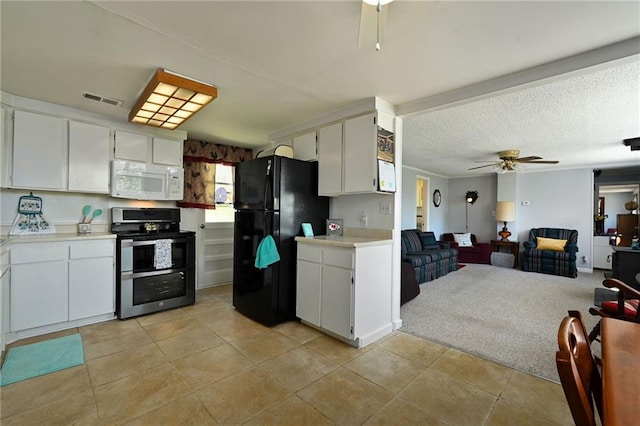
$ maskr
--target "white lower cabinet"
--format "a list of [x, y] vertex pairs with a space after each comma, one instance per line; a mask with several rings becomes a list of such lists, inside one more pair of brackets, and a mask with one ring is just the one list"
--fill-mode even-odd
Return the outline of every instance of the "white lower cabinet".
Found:
[[297, 279], [296, 308], [296, 315], [313, 325], [320, 326], [320, 311], [322, 268], [322, 264], [302, 260], [298, 256], [297, 269]]
[[[12, 264], [10, 307], [10, 331], [16, 331], [68, 321], [67, 260], [58, 260], [21, 264]], [[17, 247], [12, 250], [12, 255], [20, 251]]]
[[[352, 291], [353, 270], [327, 265], [323, 265], [322, 269], [321, 292], [321, 326], [326, 329], [343, 337], [351, 339], [354, 337], [353, 310], [355, 309]], [[348, 257], [352, 257], [352, 253], [345, 253]]]
[[111, 239], [75, 242], [31, 243], [15, 244], [11, 249], [10, 314], [10, 332], [16, 332], [104, 315], [113, 314], [115, 305], [115, 240]]
[[313, 243], [305, 243], [298, 239], [297, 273], [296, 315], [306, 323], [314, 326], [357, 347], [364, 346], [391, 332], [392, 250], [391, 244], [385, 244], [349, 247], [348, 243], [343, 247]]
[[610, 244], [610, 240], [609, 236], [594, 236], [593, 251], [593, 268], [606, 269], [612, 269], [612, 256], [614, 251], [612, 246]]

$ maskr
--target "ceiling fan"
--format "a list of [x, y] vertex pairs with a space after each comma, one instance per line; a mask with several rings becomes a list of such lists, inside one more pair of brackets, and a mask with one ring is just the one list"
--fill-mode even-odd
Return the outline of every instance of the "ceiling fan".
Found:
[[376, 51], [380, 51], [383, 38], [386, 19], [387, 5], [394, 0], [362, 0], [358, 43], [358, 47], [375, 47]]
[[539, 164], [556, 164], [560, 162], [556, 160], [544, 160], [538, 156], [518, 157], [521, 151], [517, 150], [505, 150], [498, 153], [500, 161], [494, 162], [476, 167], [470, 168], [467, 170], [473, 170], [486, 167], [493, 167], [497, 171], [508, 171], [515, 170], [520, 163]]

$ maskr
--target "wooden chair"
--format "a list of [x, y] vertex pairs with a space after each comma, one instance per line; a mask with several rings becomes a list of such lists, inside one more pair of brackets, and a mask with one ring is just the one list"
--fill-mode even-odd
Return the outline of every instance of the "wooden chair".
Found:
[[565, 317], [562, 321], [558, 331], [558, 342], [559, 350], [556, 354], [556, 363], [561, 383], [574, 421], [577, 426], [596, 426], [594, 403], [602, 422], [602, 384], [600, 374], [593, 356], [583, 323], [579, 312], [572, 311], [569, 316]]
[[[613, 288], [618, 289], [617, 296], [617, 300], [603, 301], [599, 307], [597, 306], [590, 308], [589, 312], [593, 315], [604, 317], [609, 317], [632, 322], [640, 323], [640, 311], [638, 308], [640, 301], [640, 292], [621, 281], [615, 278], [608, 278], [603, 281], [603, 285], [608, 288]], [[599, 322], [589, 334], [589, 341], [594, 341], [600, 334], [600, 322]]]

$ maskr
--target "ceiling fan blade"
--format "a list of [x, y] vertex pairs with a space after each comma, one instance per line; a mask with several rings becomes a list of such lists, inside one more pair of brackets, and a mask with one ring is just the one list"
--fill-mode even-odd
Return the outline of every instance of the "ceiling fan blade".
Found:
[[523, 157], [514, 159], [511, 161], [524, 162], [529, 162], [533, 160], [541, 160], [542, 158], [543, 157], [535, 156], [529, 156], [527, 157]]
[[501, 163], [491, 163], [493, 164], [488, 164], [481, 166], [474, 167], [472, 168], [467, 169], [469, 170], [473, 170], [482, 168], [487, 167], [492, 167]]
[[533, 161], [528, 161], [525, 163], [532, 164], [556, 164], [560, 162], [556, 160], [531, 160]]

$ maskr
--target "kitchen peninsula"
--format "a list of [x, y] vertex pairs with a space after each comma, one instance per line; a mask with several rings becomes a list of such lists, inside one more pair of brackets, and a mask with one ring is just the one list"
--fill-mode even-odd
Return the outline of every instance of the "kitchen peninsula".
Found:
[[345, 229], [345, 236], [296, 237], [297, 247], [297, 275], [296, 314], [304, 323], [314, 327], [355, 347], [364, 347], [393, 331], [392, 317], [392, 259], [393, 249], [390, 229], [373, 236], [359, 236], [357, 232], [349, 234]]

